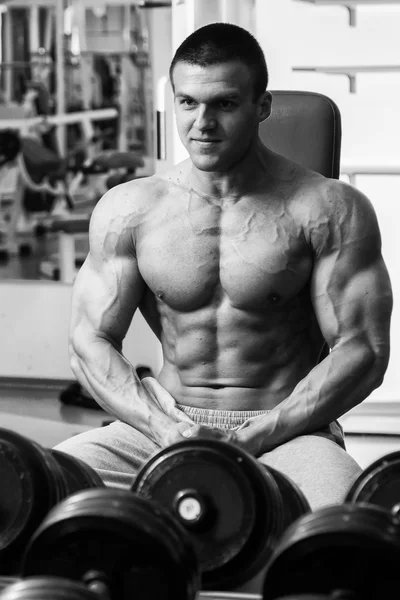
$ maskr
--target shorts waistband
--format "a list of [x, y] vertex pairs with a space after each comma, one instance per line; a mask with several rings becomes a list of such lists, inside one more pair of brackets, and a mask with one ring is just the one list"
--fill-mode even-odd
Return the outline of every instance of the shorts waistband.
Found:
[[[184, 405], [176, 404], [176, 407], [187, 415], [195, 424], [224, 429], [234, 429], [239, 427], [249, 418], [263, 415], [272, 411], [269, 410], [246, 411], [218, 410], [200, 408]], [[324, 437], [336, 443], [346, 450], [343, 429], [338, 421], [335, 421], [311, 434]]]
[[241, 411], [231, 410], [219, 410], [200, 408], [178, 404], [175, 406], [189, 417], [190, 417], [195, 424], [224, 429], [233, 429], [238, 427], [251, 417], [260, 416], [269, 412], [269, 410], [263, 410], [251, 411], [245, 410]]

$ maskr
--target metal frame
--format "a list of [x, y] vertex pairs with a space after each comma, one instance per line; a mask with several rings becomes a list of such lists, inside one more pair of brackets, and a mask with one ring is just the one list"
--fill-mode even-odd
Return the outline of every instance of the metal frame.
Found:
[[395, 4], [400, 4], [400, 0], [295, 0], [298, 1], [321, 6], [336, 5], [342, 6], [348, 10], [349, 16], [349, 25], [353, 27], [356, 26], [356, 7], [359, 5], [379, 5], [384, 4], [388, 5]]
[[350, 85], [350, 93], [356, 93], [356, 75], [360, 73], [374, 72], [377, 73], [400, 72], [400, 65], [378, 65], [374, 66], [368, 65], [364, 66], [314, 66], [292, 67], [292, 71], [312, 72], [337, 75], [344, 75], [348, 77]]

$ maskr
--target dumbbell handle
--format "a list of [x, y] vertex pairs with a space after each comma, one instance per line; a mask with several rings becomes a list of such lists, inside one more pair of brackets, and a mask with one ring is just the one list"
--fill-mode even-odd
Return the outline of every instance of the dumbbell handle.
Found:
[[109, 587], [107, 583], [107, 578], [100, 572], [94, 571], [90, 571], [83, 577], [83, 581], [87, 588], [97, 596], [101, 600], [111, 600], [111, 596], [109, 591]]

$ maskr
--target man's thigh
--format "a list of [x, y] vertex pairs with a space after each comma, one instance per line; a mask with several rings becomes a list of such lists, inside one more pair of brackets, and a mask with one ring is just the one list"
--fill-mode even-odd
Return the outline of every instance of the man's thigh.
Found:
[[259, 461], [280, 471], [292, 479], [304, 493], [313, 510], [329, 505], [342, 503], [350, 487], [362, 470], [355, 460], [343, 449], [336, 443], [321, 436], [305, 435], [292, 440], [259, 457]]
[[126, 488], [130, 487], [136, 474], [146, 461], [154, 454], [159, 451], [160, 447], [134, 428], [120, 421], [116, 421], [107, 426], [91, 430], [75, 436], [57, 445], [56, 449], [81, 459], [98, 472], [106, 485], [113, 487]]

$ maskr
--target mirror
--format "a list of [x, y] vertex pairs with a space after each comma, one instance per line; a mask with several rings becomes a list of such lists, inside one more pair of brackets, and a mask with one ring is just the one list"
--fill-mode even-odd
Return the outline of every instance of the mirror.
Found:
[[[65, 1], [63, 8], [56, 0], [53, 5], [21, 1], [17, 7], [1, 5], [0, 108], [0, 280], [15, 279], [28, 279], [71, 282], [87, 254], [89, 218], [97, 202], [110, 186], [154, 173], [153, 72], [150, 38], [151, 22], [156, 11], [145, 8], [168, 8], [171, 2], [137, 3], [122, 2], [101, 6], [94, 2]], [[170, 32], [166, 21], [166, 36]]]

